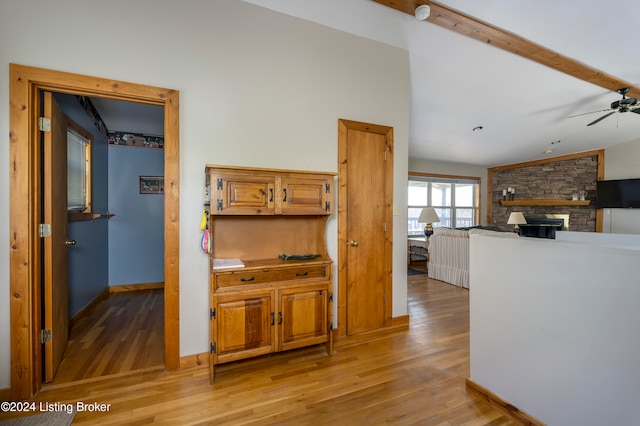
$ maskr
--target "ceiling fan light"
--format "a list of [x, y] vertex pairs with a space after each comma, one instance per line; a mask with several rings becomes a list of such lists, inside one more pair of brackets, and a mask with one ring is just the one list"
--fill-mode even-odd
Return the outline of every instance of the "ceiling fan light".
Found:
[[415, 10], [415, 18], [422, 21], [425, 20], [429, 17], [430, 13], [430, 6], [428, 5], [423, 5], [425, 4], [418, 6]]

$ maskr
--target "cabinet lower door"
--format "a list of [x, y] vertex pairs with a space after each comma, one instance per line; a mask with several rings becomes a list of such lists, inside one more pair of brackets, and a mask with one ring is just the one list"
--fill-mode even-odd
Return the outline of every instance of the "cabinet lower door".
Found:
[[275, 339], [274, 302], [272, 290], [260, 292], [214, 296], [214, 305], [216, 309], [215, 317], [212, 321], [215, 350], [214, 357], [214, 363], [222, 363], [273, 352], [275, 348]]
[[319, 284], [321, 285], [289, 288], [281, 290], [279, 299], [280, 305], [280, 313], [283, 317], [279, 320], [280, 334], [280, 350], [287, 350], [328, 341], [328, 294], [329, 284]]

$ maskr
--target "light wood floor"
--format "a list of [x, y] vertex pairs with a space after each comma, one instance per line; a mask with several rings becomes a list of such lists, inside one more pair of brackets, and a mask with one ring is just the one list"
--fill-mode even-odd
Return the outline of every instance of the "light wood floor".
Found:
[[61, 384], [85, 379], [112, 375], [132, 371], [164, 366], [163, 289], [154, 289], [112, 293], [79, 318], [71, 328], [68, 345], [54, 379], [53, 384]]
[[475, 399], [465, 391], [465, 380], [469, 375], [469, 324], [468, 291], [451, 285], [428, 279], [426, 275], [409, 276], [408, 294], [410, 330], [391, 333], [387, 332], [337, 339], [333, 356], [328, 358], [323, 345], [217, 366], [215, 385], [209, 385], [207, 368], [202, 366], [171, 372], [151, 368], [141, 373], [122, 373], [106, 378], [91, 378], [70, 384], [46, 385], [37, 397], [36, 401], [61, 402], [111, 403], [109, 413], [78, 412], [73, 424], [140, 425], [144, 424], [217, 425], [259, 424], [312, 425], [427, 425], [450, 426], [510, 425], [514, 424], [483, 402]]

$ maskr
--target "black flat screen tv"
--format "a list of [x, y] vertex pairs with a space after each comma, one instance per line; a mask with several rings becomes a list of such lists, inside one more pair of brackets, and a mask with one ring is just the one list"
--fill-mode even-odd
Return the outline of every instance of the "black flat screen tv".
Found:
[[623, 179], [619, 180], [605, 180], [596, 182], [596, 208], [640, 208], [640, 179]]

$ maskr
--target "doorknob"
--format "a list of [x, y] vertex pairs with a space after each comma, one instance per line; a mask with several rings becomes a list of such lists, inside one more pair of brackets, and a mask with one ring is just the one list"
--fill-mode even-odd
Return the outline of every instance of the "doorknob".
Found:
[[67, 246], [74, 246], [76, 245], [76, 241], [74, 240], [66, 240], [65, 243]]
[[349, 244], [354, 247], [358, 247], [359, 246], [359, 242], [352, 240], [347, 244]]

